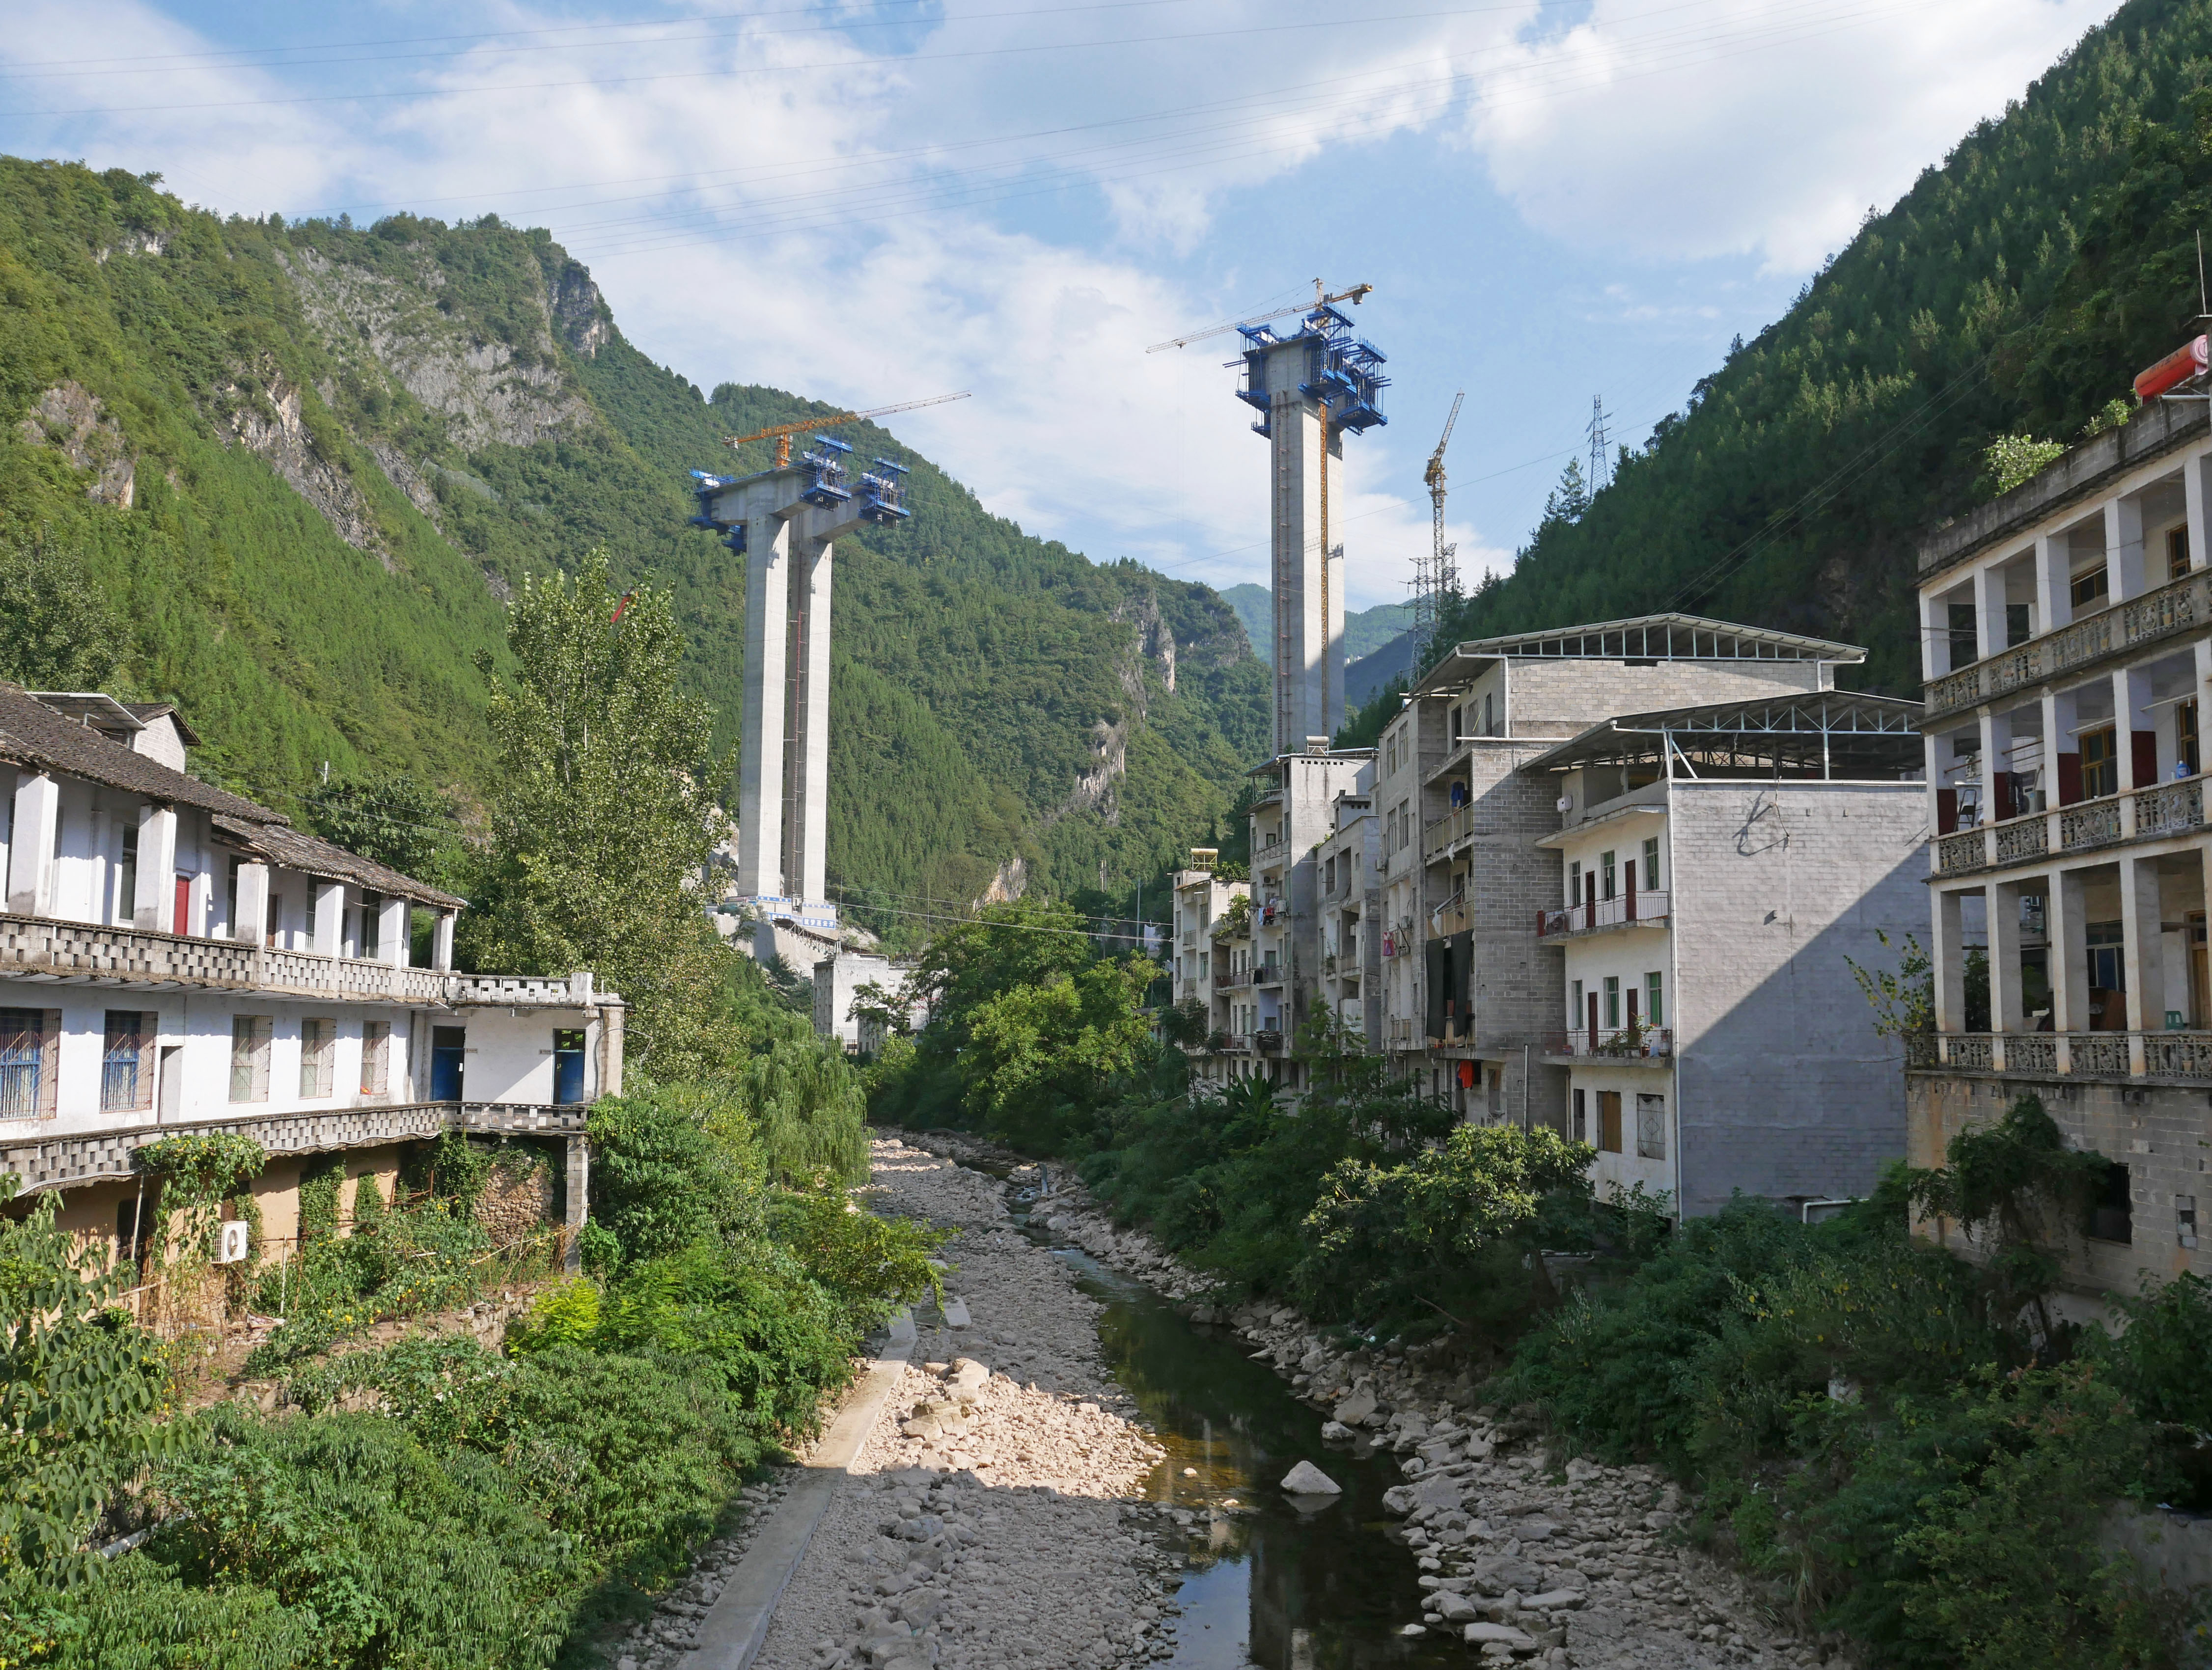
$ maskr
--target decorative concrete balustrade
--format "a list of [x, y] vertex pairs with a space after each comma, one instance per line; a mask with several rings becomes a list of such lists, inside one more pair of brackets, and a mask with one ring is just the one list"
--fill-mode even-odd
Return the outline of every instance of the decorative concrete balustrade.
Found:
[[247, 941], [194, 937], [38, 917], [0, 914], [0, 977], [146, 988], [217, 990], [319, 1000], [442, 1007], [483, 1005], [522, 1007], [580, 1007], [608, 999], [595, 993], [589, 973], [549, 978], [459, 975], [376, 961], [268, 948]]
[[1924, 693], [1926, 720], [1942, 719], [2087, 667], [2106, 656], [2133, 653], [2195, 630], [2212, 618], [2212, 573], [2198, 568], [2169, 584], [1928, 683]]
[[1969, 1072], [2042, 1078], [2115, 1079], [2148, 1078], [2212, 1084], [2212, 1031], [2160, 1031], [2157, 1032], [1993, 1033], [1942, 1033], [1912, 1035], [1906, 1039], [1906, 1066], [1912, 1070]]

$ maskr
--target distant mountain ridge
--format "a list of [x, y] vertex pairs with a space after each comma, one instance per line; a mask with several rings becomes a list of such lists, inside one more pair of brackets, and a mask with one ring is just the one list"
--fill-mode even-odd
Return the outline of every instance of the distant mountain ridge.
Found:
[[[1413, 610], [1410, 603], [1377, 605], [1366, 610], [1346, 613], [1345, 622], [1345, 653], [1347, 663], [1355, 662], [1385, 646], [1411, 626]], [[1273, 628], [1273, 602], [1271, 591], [1256, 584], [1243, 583], [1222, 590], [1218, 595], [1235, 609], [1256, 656], [1271, 639]]]
[[[177, 701], [206, 738], [209, 771], [283, 807], [321, 770], [407, 769], [475, 799], [487, 757], [478, 656], [503, 656], [503, 599], [525, 581], [607, 545], [619, 577], [672, 586], [692, 649], [686, 675], [735, 739], [742, 701], [744, 562], [688, 522], [687, 468], [732, 468], [722, 436], [836, 409], [733, 381], [706, 392], [629, 345], [587, 272], [544, 232], [393, 216], [371, 227], [208, 215], [125, 172], [0, 157], [0, 546], [42, 540], [78, 561], [127, 628], [112, 685], [122, 695]], [[997, 887], [1070, 892], [1152, 874], [1219, 812], [1267, 743], [1267, 681], [1234, 610], [1208, 587], [1082, 556], [984, 512], [971, 493], [872, 424], [842, 428], [857, 449], [909, 465], [913, 520], [839, 543], [834, 647], [830, 871], [842, 888], [870, 890], [879, 924], [895, 928]], [[760, 446], [733, 467], [763, 467]]]

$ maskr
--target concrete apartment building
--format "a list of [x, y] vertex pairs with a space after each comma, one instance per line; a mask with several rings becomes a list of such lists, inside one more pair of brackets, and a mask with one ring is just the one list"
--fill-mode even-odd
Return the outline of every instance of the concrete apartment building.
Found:
[[[1206, 1011], [1208, 1035], [1231, 1032], [1228, 1008], [1232, 972], [1229, 956], [1216, 944], [1237, 900], [1250, 898], [1249, 882], [1223, 879], [1216, 874], [1217, 849], [1193, 848], [1189, 866], [1175, 873], [1169, 965], [1174, 1004], [1198, 1003]], [[1201, 1078], [1220, 1078], [1213, 1053], [1209, 1051], [1200, 1060]]]
[[1901, 1041], [1881, 1037], [1849, 966], [1884, 967], [1917, 920], [1925, 818], [1917, 703], [1819, 689], [1613, 718], [1539, 756], [1521, 774], [1554, 797], [1556, 830], [1535, 843], [1553, 862], [1553, 902], [1534, 921], [1539, 947], [1556, 950], [1563, 965], [1540, 1056], [1565, 1076], [1565, 1102], [1539, 1114], [1600, 1151], [1592, 1175], [1597, 1185], [1668, 1193], [1687, 1217], [1717, 1211], [1736, 1191], [1799, 1205], [1863, 1196], [1905, 1145]]
[[[2196, 1225], [2208, 1185], [2208, 1089], [2212, 1089], [2212, 999], [2206, 972], [2208, 829], [2204, 819], [2201, 708], [2212, 667], [2212, 576], [2206, 572], [2208, 478], [2212, 453], [2204, 404], [2200, 398], [2147, 404], [2127, 424], [2076, 446], [2025, 484], [1928, 536], [1918, 555], [1926, 696], [1925, 737], [1936, 1034], [1918, 1045], [1908, 1078], [1911, 1158], [1938, 1164], [1953, 1134], [2033, 1092], [2074, 1142], [2109, 1159], [2105, 1192], [2072, 1248], [2066, 1279], [2082, 1291], [2133, 1290], [2144, 1278], [2212, 1272]], [[1970, 994], [1969, 953], [1986, 954], [1988, 999]]]
[[1472, 1119], [1559, 1119], [1566, 1102], [1566, 1073], [1541, 1052], [1545, 1035], [1559, 1031], [1563, 952], [1538, 936], [1538, 914], [1559, 903], [1561, 864], [1538, 843], [1559, 830], [1559, 788], [1548, 772], [1525, 770], [1547, 751], [1618, 714], [1832, 689], [1836, 667], [1863, 660], [1863, 650], [1824, 641], [1680, 615], [1658, 615], [1459, 644], [1423, 677], [1380, 738], [1372, 792], [1381, 845], [1382, 1047], [1404, 1070]]
[[[295, 829], [280, 814], [197, 780], [185, 771], [191, 729], [167, 706], [130, 706], [98, 693], [34, 694], [0, 683], [0, 867], [7, 890], [0, 923], [0, 1173], [15, 1173], [24, 1195], [64, 1190], [62, 1226], [123, 1249], [135, 1245], [143, 1188], [131, 1157], [141, 1145], [179, 1133], [235, 1131], [260, 1142], [271, 1161], [253, 1187], [273, 1253], [296, 1236], [299, 1173], [308, 1157], [343, 1151], [349, 1175], [376, 1175], [388, 1193], [404, 1146], [453, 1129], [521, 1136], [562, 1145], [568, 1224], [583, 1222], [588, 1104], [622, 1088], [623, 1004], [583, 971], [553, 979], [457, 975], [452, 969], [454, 921], [465, 902]], [[429, 914], [427, 966], [413, 962], [414, 920]]]
[[1348, 1040], [1356, 1039], [1367, 1051], [1379, 1051], [1383, 1035], [1382, 959], [1383, 920], [1381, 884], [1382, 835], [1372, 793], [1374, 762], [1370, 757], [1358, 770], [1352, 788], [1339, 793], [1333, 805], [1334, 824], [1316, 855], [1319, 901], [1320, 1000]]

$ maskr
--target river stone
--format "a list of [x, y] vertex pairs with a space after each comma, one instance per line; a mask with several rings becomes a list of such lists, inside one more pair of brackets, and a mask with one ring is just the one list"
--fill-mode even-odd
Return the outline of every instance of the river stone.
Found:
[[1341, 1487], [1309, 1460], [1302, 1460], [1281, 1480], [1281, 1488], [1293, 1495], [1341, 1495]]
[[1515, 1589], [1525, 1594], [1536, 1592], [1544, 1587], [1540, 1570], [1531, 1562], [1508, 1555], [1484, 1556], [1475, 1560], [1469, 1575], [1484, 1592], [1495, 1594]]
[[1563, 1588], [1533, 1594], [1521, 1603], [1525, 1607], [1545, 1611], [1572, 1608], [1581, 1605], [1585, 1597], [1582, 1591]]
[[1322, 1430], [1322, 1436], [1325, 1442], [1341, 1442], [1349, 1441], [1353, 1436], [1352, 1430], [1339, 1421], [1332, 1420], [1324, 1423]]
[[1438, 1590], [1436, 1596], [1436, 1608], [1447, 1624], [1462, 1624], [1476, 1620], [1480, 1616], [1480, 1610], [1474, 1603], [1463, 1595], [1446, 1590]]
[[1349, 1426], [1364, 1424], [1374, 1416], [1378, 1403], [1373, 1387], [1364, 1385], [1356, 1388], [1335, 1406], [1335, 1418]]
[[1466, 1624], [1462, 1632], [1462, 1639], [1472, 1647], [1496, 1643], [1512, 1649], [1533, 1649], [1537, 1644], [1534, 1638], [1520, 1630], [1506, 1625], [1485, 1622]]
[[1440, 1474], [1425, 1478], [1410, 1487], [1416, 1506], [1444, 1507], [1456, 1506], [1462, 1499], [1462, 1486], [1460, 1481], [1447, 1475]]
[[987, 1365], [970, 1357], [963, 1357], [955, 1360], [951, 1378], [954, 1387], [971, 1389], [981, 1388], [989, 1380], [990, 1371]]

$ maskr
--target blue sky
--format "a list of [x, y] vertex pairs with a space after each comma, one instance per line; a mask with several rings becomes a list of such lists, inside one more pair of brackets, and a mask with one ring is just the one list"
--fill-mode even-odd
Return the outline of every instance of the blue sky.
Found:
[[1449, 524], [1465, 574], [1510, 560], [1602, 397], [1617, 440], [1637, 445], [1727, 349], [1778, 315], [1830, 251], [2114, 7], [2103, 0], [891, 0], [864, 4], [538, 5], [463, 0], [330, 8], [112, 0], [13, 0], [0, 46], [0, 150], [161, 172], [184, 197], [227, 212], [482, 215], [548, 228], [595, 273], [631, 340], [699, 384], [757, 380], [862, 407], [971, 388], [975, 398], [890, 422], [1004, 513], [1102, 560], [1127, 556], [1220, 586], [1265, 579], [1263, 446], [1232, 394], [1231, 337], [1152, 355], [1146, 344], [1310, 293], [1311, 279], [1374, 284], [1358, 322], [1390, 358], [1389, 426], [1349, 442], [1344, 536], [1352, 604], [1398, 601], [1429, 530], [1421, 469], [1456, 389], [1468, 401], [1451, 446]]

